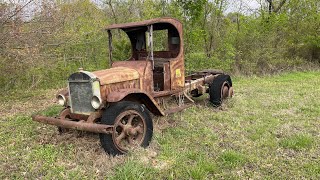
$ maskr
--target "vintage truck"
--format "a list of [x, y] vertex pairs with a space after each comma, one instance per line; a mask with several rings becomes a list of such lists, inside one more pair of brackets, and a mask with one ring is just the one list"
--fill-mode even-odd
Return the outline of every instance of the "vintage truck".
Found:
[[[219, 106], [224, 99], [233, 95], [233, 91], [232, 82], [230, 76], [218, 70], [205, 70], [185, 76], [183, 34], [182, 24], [178, 20], [171, 18], [159, 18], [144, 21], [110, 25], [106, 28], [109, 38], [109, 56], [111, 68], [92, 72], [85, 71], [81, 69], [68, 77], [68, 87], [57, 94], [57, 102], [64, 108], [58, 117], [48, 117], [37, 115], [32, 116], [33, 120], [43, 123], [54, 125], [59, 127], [60, 131], [71, 129], [99, 133], [101, 144], [105, 151], [112, 155], [116, 155], [125, 153], [132, 148], [139, 146], [145, 147], [148, 146], [153, 134], [153, 116], [164, 116], [168, 114], [180, 111], [194, 104], [194, 98], [209, 93], [209, 100], [214, 106]], [[122, 61], [112, 61], [112, 35], [111, 30], [120, 29], [126, 33], [131, 43], [132, 51], [132, 55], [128, 60]], [[154, 48], [154, 35], [158, 31], [162, 31], [166, 37], [160, 37], [165, 43], [164, 49], [159, 51]]]

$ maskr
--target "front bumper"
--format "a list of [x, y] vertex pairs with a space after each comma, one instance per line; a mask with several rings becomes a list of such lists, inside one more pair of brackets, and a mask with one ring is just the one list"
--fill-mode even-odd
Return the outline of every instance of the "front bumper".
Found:
[[113, 131], [113, 126], [109, 125], [100, 124], [87, 122], [83, 120], [77, 121], [72, 121], [72, 119], [65, 118], [61, 119], [62, 118], [56, 118], [43, 116], [37, 115], [33, 115], [32, 118], [35, 121], [47, 124], [53, 125], [64, 128], [73, 129], [84, 131], [92, 132], [96, 133], [111, 134]]

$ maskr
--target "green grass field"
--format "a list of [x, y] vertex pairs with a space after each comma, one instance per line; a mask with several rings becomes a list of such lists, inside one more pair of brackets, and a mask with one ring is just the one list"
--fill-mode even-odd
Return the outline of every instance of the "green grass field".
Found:
[[[320, 179], [320, 72], [296, 72], [279, 75], [264, 77], [234, 77], [235, 96], [219, 108], [214, 108], [207, 102], [206, 97], [200, 97], [196, 105], [180, 113], [155, 119], [154, 123], [155, 129], [153, 139], [149, 148], [145, 149], [137, 149], [124, 156], [110, 157], [101, 149], [98, 135], [94, 134], [74, 131], [61, 135], [57, 131], [56, 127], [33, 122], [30, 117], [31, 111], [15, 112], [13, 116], [11, 110], [1, 119], [0, 136], [0, 179], [33, 179], [37, 178], [48, 179], [190, 179]], [[50, 99], [47, 108], [41, 113], [52, 116], [59, 112], [60, 107], [55, 106]], [[27, 96], [26, 100], [14, 101], [16, 105], [11, 107], [19, 107], [19, 103], [40, 103]], [[9, 108], [10, 98], [2, 97], [2, 107]], [[42, 98], [52, 97], [43, 94]]]

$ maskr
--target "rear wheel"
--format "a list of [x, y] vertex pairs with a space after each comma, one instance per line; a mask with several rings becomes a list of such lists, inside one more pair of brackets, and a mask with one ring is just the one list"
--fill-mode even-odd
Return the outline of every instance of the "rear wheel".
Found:
[[214, 104], [215, 106], [219, 106], [222, 104], [223, 100], [227, 98], [227, 97], [231, 97], [233, 94], [232, 82], [230, 76], [221, 74], [222, 75], [217, 76], [209, 86], [209, 88], [210, 102]]
[[104, 111], [101, 121], [102, 124], [110, 125], [114, 126], [112, 134], [100, 134], [100, 141], [102, 146], [107, 153], [111, 155], [117, 155], [122, 154], [127, 152], [131, 149], [138, 146], [147, 147], [151, 140], [153, 132], [153, 125], [152, 120], [147, 109], [142, 105], [134, 102], [122, 101], [111, 106]]

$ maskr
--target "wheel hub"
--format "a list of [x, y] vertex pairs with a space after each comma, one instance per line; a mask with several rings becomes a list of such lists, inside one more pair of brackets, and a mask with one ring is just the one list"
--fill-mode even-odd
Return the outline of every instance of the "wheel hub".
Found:
[[224, 99], [228, 97], [229, 95], [229, 88], [227, 82], [224, 82], [221, 87], [221, 98]]
[[137, 131], [134, 127], [130, 125], [126, 125], [125, 127], [124, 125], [124, 130], [123, 130], [127, 136], [133, 136], [137, 135]]

